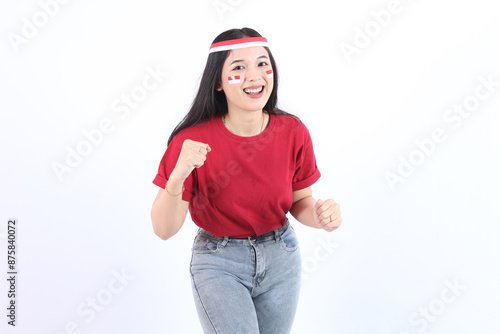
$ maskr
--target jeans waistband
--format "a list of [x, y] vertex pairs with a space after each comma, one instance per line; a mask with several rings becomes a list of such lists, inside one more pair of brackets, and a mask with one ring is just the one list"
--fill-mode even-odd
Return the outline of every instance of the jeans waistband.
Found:
[[224, 239], [226, 242], [230, 240], [241, 240], [262, 241], [272, 239], [274, 239], [279, 240], [281, 235], [286, 231], [290, 224], [288, 218], [287, 219], [285, 223], [282, 227], [281, 227], [273, 231], [264, 234], [259, 236], [255, 235], [243, 238], [232, 237], [228, 236], [224, 237], [216, 237], [207, 231], [203, 229], [200, 228], [201, 233], [202, 233], [209, 236], [214, 239]]

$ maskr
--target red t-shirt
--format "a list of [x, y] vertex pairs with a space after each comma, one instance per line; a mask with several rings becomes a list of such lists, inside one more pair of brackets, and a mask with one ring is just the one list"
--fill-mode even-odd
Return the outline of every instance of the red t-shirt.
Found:
[[185, 190], [182, 195], [182, 199], [190, 202], [189, 209], [193, 223], [216, 236], [247, 237], [253, 235], [261, 235], [283, 226], [286, 221], [286, 215], [293, 203], [292, 191], [300, 190], [310, 186], [318, 180], [321, 175], [317, 167], [311, 139], [308, 129], [300, 120], [292, 116], [270, 114], [269, 126], [259, 135], [248, 137], [237, 136], [226, 128], [220, 117], [215, 117], [201, 124], [183, 130], [176, 135], [168, 146], [159, 166], [158, 173], [152, 183], [164, 189], [169, 176], [176, 164], [184, 140], [188, 139], [209, 144], [211, 149], [203, 166], [194, 169], [184, 183]]

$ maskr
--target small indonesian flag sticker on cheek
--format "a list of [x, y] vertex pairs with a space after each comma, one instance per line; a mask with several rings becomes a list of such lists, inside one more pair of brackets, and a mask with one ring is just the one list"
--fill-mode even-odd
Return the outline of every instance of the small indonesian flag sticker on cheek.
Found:
[[273, 70], [271, 69], [269, 70], [267, 70], [266, 73], [268, 78], [272, 78], [273, 76]]
[[235, 84], [240, 83], [240, 76], [229, 76], [228, 79], [229, 84]]

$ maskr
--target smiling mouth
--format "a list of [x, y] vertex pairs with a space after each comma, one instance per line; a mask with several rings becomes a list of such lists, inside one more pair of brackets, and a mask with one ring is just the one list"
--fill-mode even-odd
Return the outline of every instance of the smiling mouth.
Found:
[[256, 87], [258, 86], [254, 86], [252, 87], [251, 87], [244, 89], [244, 92], [248, 95], [255, 95], [261, 93], [263, 90], [264, 86]]

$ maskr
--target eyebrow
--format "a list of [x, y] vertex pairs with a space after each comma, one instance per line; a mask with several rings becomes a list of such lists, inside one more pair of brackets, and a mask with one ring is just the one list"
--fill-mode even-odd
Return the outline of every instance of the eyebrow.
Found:
[[[230, 65], [231, 65], [238, 62], [242, 62], [245, 60], [240, 59], [238, 60], [236, 60], [232, 61]], [[268, 57], [264, 55], [262, 55], [258, 57], [255, 59], [260, 59], [264, 58], [268, 59]]]

